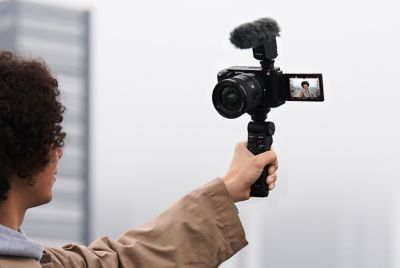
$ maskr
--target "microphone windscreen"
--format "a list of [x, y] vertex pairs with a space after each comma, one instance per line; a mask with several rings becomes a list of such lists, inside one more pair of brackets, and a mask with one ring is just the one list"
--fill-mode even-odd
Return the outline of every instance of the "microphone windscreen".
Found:
[[245, 23], [235, 28], [230, 34], [230, 40], [233, 45], [241, 49], [254, 48], [272, 40], [277, 36], [279, 36], [280, 29], [277, 23], [274, 19], [268, 18], [262, 18], [250, 23]]

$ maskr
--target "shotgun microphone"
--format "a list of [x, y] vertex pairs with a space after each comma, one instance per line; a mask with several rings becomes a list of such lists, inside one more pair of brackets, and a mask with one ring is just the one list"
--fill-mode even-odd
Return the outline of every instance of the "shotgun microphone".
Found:
[[230, 34], [230, 40], [232, 44], [236, 47], [240, 49], [244, 49], [253, 48], [253, 54], [255, 58], [259, 60], [268, 62], [272, 60], [278, 56], [277, 50], [276, 37], [279, 36], [280, 28], [275, 20], [270, 18], [262, 18], [250, 23], [245, 23], [235, 28]]
[[230, 34], [230, 40], [232, 44], [236, 47], [240, 49], [254, 48], [260, 46], [265, 42], [269, 42], [279, 36], [280, 29], [277, 23], [274, 19], [268, 18], [262, 18], [250, 23], [245, 23], [235, 28]]

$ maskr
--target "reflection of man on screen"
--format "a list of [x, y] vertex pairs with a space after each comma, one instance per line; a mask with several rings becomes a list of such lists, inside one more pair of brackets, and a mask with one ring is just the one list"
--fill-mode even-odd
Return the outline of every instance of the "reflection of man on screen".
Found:
[[317, 97], [315, 92], [309, 89], [309, 83], [307, 81], [303, 81], [301, 84], [302, 89], [298, 91], [294, 97], [304, 99], [312, 99]]

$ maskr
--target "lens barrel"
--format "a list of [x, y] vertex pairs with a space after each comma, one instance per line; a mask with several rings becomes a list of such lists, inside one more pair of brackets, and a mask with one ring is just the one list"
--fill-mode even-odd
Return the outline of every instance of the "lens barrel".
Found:
[[238, 117], [256, 107], [261, 101], [263, 93], [263, 85], [262, 80], [252, 73], [243, 73], [220, 81], [215, 87], [212, 96], [214, 106], [218, 113], [227, 118], [233, 119]]

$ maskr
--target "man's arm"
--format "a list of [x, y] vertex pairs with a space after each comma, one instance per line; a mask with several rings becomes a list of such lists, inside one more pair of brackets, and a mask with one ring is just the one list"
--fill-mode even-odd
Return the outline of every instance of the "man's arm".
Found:
[[189, 193], [167, 210], [152, 220], [136, 229], [132, 229], [116, 240], [104, 237], [96, 240], [88, 247], [72, 244], [59, 249], [51, 248], [46, 248], [45, 252], [50, 255], [55, 268], [60, 267], [95, 267], [102, 268], [125, 267], [216, 267], [229, 258], [247, 244], [242, 226], [232, 199], [227, 190], [224, 183], [221, 179], [216, 179], [202, 187]]
[[270, 165], [266, 181], [271, 191], [274, 187], [277, 175], [278, 164], [276, 154], [272, 151], [265, 152], [254, 156], [247, 148], [245, 141], [236, 145], [233, 159], [226, 175], [207, 184], [191, 192], [160, 215], [138, 228], [126, 232], [123, 236], [116, 240], [105, 238], [98, 239], [88, 247], [71, 244], [61, 249], [47, 248], [45, 258], [51, 258], [55, 268], [66, 267], [110, 268], [119, 267], [123, 268], [146, 267], [216, 267], [233, 255], [247, 244], [243, 228], [233, 203], [249, 199], [251, 186], [259, 177], [265, 166]]

